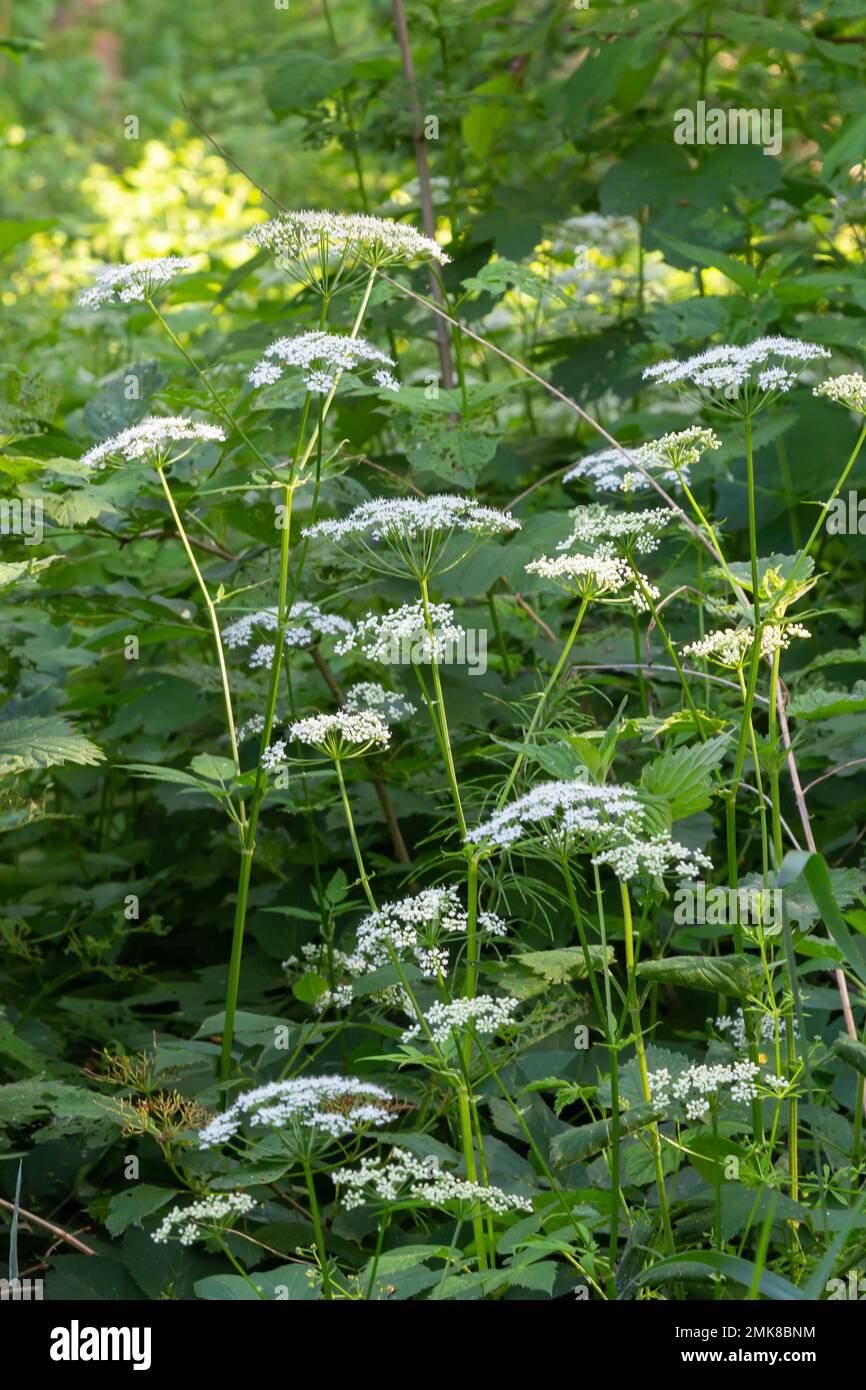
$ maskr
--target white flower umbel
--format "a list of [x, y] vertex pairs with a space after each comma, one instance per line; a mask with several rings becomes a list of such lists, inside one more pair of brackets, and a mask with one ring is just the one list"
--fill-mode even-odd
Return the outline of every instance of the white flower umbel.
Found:
[[428, 497], [400, 499], [378, 498], [362, 503], [344, 518], [319, 521], [302, 533], [307, 537], [327, 539], [353, 557], [361, 550], [369, 567], [378, 572], [396, 575], [411, 575], [419, 579], [450, 570], [486, 539], [518, 529], [520, 524], [511, 515], [477, 503], [470, 498], [451, 494], [441, 494]]
[[[607, 448], [585, 456], [576, 463], [563, 477], [563, 484], [578, 480], [584, 480], [602, 492], [613, 492], [637, 490], [650, 485], [635, 475], [632, 464], [627, 454], [616, 448]], [[672, 481], [676, 480], [672, 474]]]
[[234, 1138], [244, 1126], [274, 1129], [299, 1142], [312, 1136], [327, 1140], [338, 1140], [373, 1126], [377, 1127], [392, 1121], [395, 1104], [389, 1092], [380, 1086], [355, 1077], [324, 1075], [316, 1077], [300, 1077], [269, 1082], [242, 1095], [224, 1112], [214, 1117], [199, 1134], [199, 1148], [205, 1149], [224, 1144]]
[[160, 1225], [152, 1234], [153, 1241], [160, 1245], [176, 1238], [182, 1246], [190, 1246], [197, 1241], [219, 1236], [233, 1226], [239, 1216], [247, 1214], [259, 1204], [247, 1193], [212, 1193], [185, 1207], [174, 1207], [163, 1219]]
[[[503, 1031], [513, 1025], [515, 1012], [520, 1001], [512, 997], [494, 998], [489, 995], [479, 995], [473, 998], [460, 998], [450, 1003], [436, 1001], [424, 1014], [424, 1020], [434, 1043], [441, 1046], [452, 1038], [452, 1033], [471, 1027], [480, 1034], [491, 1034]], [[405, 1032], [401, 1041], [407, 1042], [418, 1036], [421, 1031], [420, 1021]]]
[[[351, 967], [352, 973], [367, 973], [391, 963], [393, 950], [401, 960], [408, 954], [414, 957], [424, 974], [435, 976], [449, 963], [447, 946], [464, 940], [468, 931], [468, 917], [455, 888], [448, 886], [427, 889], [416, 895], [391, 903], [386, 903], [377, 911], [366, 916], [358, 926], [356, 946]], [[493, 912], [480, 912], [477, 919], [478, 930], [492, 937], [505, 936], [506, 923]]]
[[185, 416], [167, 417], [152, 416], [87, 451], [82, 457], [81, 462], [90, 466], [98, 467], [111, 460], [133, 463], [145, 463], [155, 467], [166, 468], [183, 457], [198, 443], [223, 442], [227, 436], [221, 427], [193, 420]]
[[454, 622], [454, 613], [450, 605], [435, 603], [429, 605], [432, 635], [427, 630], [423, 601], [419, 600], [383, 614], [370, 613], [356, 624], [352, 633], [334, 646], [337, 655], [344, 655], [353, 650], [359, 650], [367, 659], [387, 665], [401, 665], [442, 663], [455, 649], [459, 649], [465, 638], [465, 630]]
[[373, 378], [382, 389], [399, 390], [399, 384], [387, 369], [395, 365], [393, 359], [363, 339], [316, 330], [289, 337], [281, 337], [267, 348], [263, 358], [249, 374], [249, 380], [256, 387], [275, 383], [281, 379], [287, 369], [297, 369], [308, 391], [314, 394], [328, 395], [336, 386], [344, 372], [354, 372], [363, 366], [377, 368]]
[[399, 692], [387, 690], [380, 684], [373, 682], [357, 682], [345, 692], [344, 708], [350, 712], [373, 712], [389, 724], [399, 722], [415, 715], [417, 707]]
[[438, 243], [409, 225], [368, 215], [335, 213], [322, 210], [301, 210], [282, 213], [253, 228], [246, 236], [252, 243], [272, 251], [279, 265], [300, 281], [318, 286], [324, 280], [332, 291], [346, 269], [356, 264], [373, 268], [427, 261], [445, 264], [450, 260]]
[[332, 714], [319, 714], [299, 720], [290, 725], [287, 731], [287, 738], [313, 747], [334, 760], [361, 756], [367, 752], [386, 748], [390, 742], [391, 730], [380, 716], [369, 711], [355, 712], [342, 710]]
[[[743, 1010], [740, 1006], [734, 1015], [725, 1015], [715, 1019], [715, 1026], [721, 1033], [729, 1035], [732, 1046], [739, 1050], [744, 1050], [748, 1044], [745, 1016]], [[775, 1045], [787, 1038], [787, 1020], [783, 1017], [776, 1017], [771, 1013], [762, 1013], [759, 1026], [761, 1040]], [[794, 1036], [799, 1037], [798, 1021], [794, 1019]]]
[[[733, 629], [719, 629], [692, 643], [684, 645], [681, 650], [683, 655], [706, 660], [727, 669], [738, 670], [743, 668], [750, 656], [754, 641], [754, 629], [751, 625]], [[811, 633], [799, 623], [789, 623], [784, 625], [768, 624], [761, 628], [761, 655], [765, 658], [771, 656], [777, 651], [788, 648], [792, 637], [809, 638]]]
[[660, 538], [669, 526], [678, 522], [678, 517], [668, 508], [656, 508], [630, 512], [615, 511], [599, 502], [585, 506], [580, 506], [571, 511], [572, 531], [569, 537], [558, 544], [557, 550], [567, 550], [577, 544], [595, 546], [600, 542], [605, 546], [610, 546], [623, 555], [651, 553], [658, 548]]
[[107, 304], [144, 302], [153, 298], [154, 294], [177, 275], [192, 268], [192, 261], [185, 257], [170, 256], [149, 259], [107, 268], [99, 272], [93, 286], [81, 294], [79, 301], [81, 307], [97, 309]]
[[[526, 565], [525, 570], [554, 583], [566, 592], [582, 599], [610, 602], [630, 602], [640, 611], [645, 610], [646, 604], [635, 574], [625, 558], [610, 554], [610, 546], [601, 546], [591, 555], [574, 553], [551, 557], [543, 557]], [[641, 573], [640, 578], [653, 600], [660, 597], [660, 591]]]
[[595, 785], [580, 781], [562, 781], [541, 782], [467, 833], [467, 842], [491, 849], [505, 849], [520, 842], [537, 841], [565, 846], [576, 842], [585, 846], [605, 845], [612, 833], [624, 833], [628, 829], [638, 832], [642, 826], [645, 809], [636, 790], [626, 784], [609, 784]]
[[702, 1122], [726, 1100], [741, 1104], [750, 1102], [761, 1094], [761, 1084], [777, 1093], [785, 1088], [787, 1083], [772, 1072], [761, 1073], [760, 1065], [749, 1060], [743, 1060], [732, 1063], [696, 1063], [689, 1066], [674, 1079], [666, 1067], [648, 1075], [648, 1080], [652, 1101], [660, 1105], [669, 1106], [673, 1100], [681, 1105], [687, 1119], [693, 1122]]
[[[350, 634], [353, 630], [352, 623], [338, 615], [326, 612], [313, 602], [299, 600], [292, 604], [284, 637], [285, 647], [308, 647], [323, 637], [333, 637]], [[229, 650], [250, 646], [259, 635], [275, 632], [279, 625], [277, 608], [270, 608], [245, 615], [228, 626], [223, 633], [224, 644]], [[251, 667], [272, 666], [275, 645], [259, 644], [250, 659]]]
[[702, 404], [739, 417], [748, 417], [794, 386], [804, 366], [820, 358], [831, 357], [829, 350], [816, 344], [778, 335], [760, 338], [745, 346], [722, 345], [683, 360], [668, 360], [645, 368], [643, 379], [678, 387], [688, 396]]
[[721, 449], [721, 441], [713, 430], [699, 426], [690, 426], [683, 430], [668, 433], [655, 440], [647, 442], [634, 451], [635, 460], [648, 472], [660, 476], [669, 482], [673, 480], [688, 487], [690, 468], [698, 463], [706, 451]]
[[441, 1168], [435, 1157], [420, 1158], [405, 1149], [394, 1148], [387, 1159], [364, 1157], [355, 1167], [334, 1171], [331, 1179], [342, 1191], [343, 1204], [348, 1210], [371, 1203], [411, 1203], [449, 1210], [453, 1207], [468, 1204], [502, 1215], [512, 1211], [530, 1213], [533, 1205], [527, 1197], [507, 1192], [498, 1187], [481, 1185], [459, 1177]]
[[626, 882], [638, 876], [661, 877], [670, 874], [680, 878], [701, 878], [702, 872], [713, 869], [712, 861], [703, 852], [688, 848], [664, 833], [642, 838], [626, 831], [623, 840], [595, 854], [592, 861], [596, 867], [609, 866], [619, 879]]
[[866, 418], [866, 377], [858, 373], [840, 375], [828, 379], [813, 389], [813, 395], [844, 405]]

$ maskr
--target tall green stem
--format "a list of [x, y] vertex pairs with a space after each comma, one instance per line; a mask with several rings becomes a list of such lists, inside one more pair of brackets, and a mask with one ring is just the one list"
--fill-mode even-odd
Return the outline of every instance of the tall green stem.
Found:
[[322, 1288], [323, 1296], [327, 1301], [333, 1298], [328, 1268], [328, 1258], [324, 1238], [323, 1230], [310, 1161], [308, 1156], [304, 1154], [302, 1160], [306, 1187], [310, 1204], [311, 1213], [322, 1276]]
[[[241, 771], [230, 689], [221, 635], [215, 607], [189, 541], [181, 518], [176, 506], [166, 477], [161, 466], [157, 465], [156, 470], [180, 539], [201, 592], [207, 609], [213, 633], [225, 705], [228, 730], [236, 772]], [[246, 816], [242, 801], [239, 808], [239, 815], [242, 824]]]
[[[249, 820], [243, 842], [244, 849], [239, 870], [235, 917], [227, 984], [223, 1038], [219, 1069], [220, 1082], [224, 1086], [230, 1074], [237, 1000], [239, 988], [250, 878], [259, 816], [267, 787], [266, 775], [261, 758], [270, 743], [282, 666], [285, 632], [301, 576], [298, 570], [290, 596], [288, 582], [292, 504], [296, 481], [320, 440], [323, 423], [334, 397], [342, 373], [338, 372], [328, 395], [320, 408], [315, 430], [306, 449], [302, 451], [310, 407], [310, 393], [306, 393], [294, 455], [285, 487], [284, 524], [281, 537], [278, 612], [278, 618], [267, 703]], [[373, 287], [376, 271], [371, 271], [349, 337], [357, 338]], [[325, 326], [328, 304], [328, 297], [323, 297], [320, 327]]]
[[450, 737], [438, 662], [435, 655], [435, 636], [430, 605], [428, 582], [426, 577], [420, 577], [420, 583], [426, 628], [431, 645], [431, 667], [436, 699], [436, 711], [441, 737], [441, 745], [453, 801], [461, 836], [465, 840], [467, 828], [463, 811]]
[[[636, 978], [633, 923], [629, 892], [625, 880], [620, 881], [624, 923], [625, 951], [631, 1020], [643, 1096], [646, 1103], [651, 1104], [652, 1098], [640, 1017]], [[675, 1244], [670, 1218], [665, 1183], [659, 1130], [657, 1122], [650, 1124], [650, 1134], [662, 1224], [666, 1242], [671, 1253], [675, 1252]]]
[[[553, 672], [539, 699], [525, 736], [524, 742], [528, 743], [540, 721], [549, 696], [557, 682], [577, 636], [589, 601], [583, 597], [575, 620]], [[517, 757], [497, 803], [497, 811], [503, 807], [525, 760], [525, 753], [521, 752]]]

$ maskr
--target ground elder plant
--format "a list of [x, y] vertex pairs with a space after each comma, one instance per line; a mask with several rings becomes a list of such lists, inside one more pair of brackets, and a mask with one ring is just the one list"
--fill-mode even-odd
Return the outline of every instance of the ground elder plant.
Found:
[[[866, 1066], [865, 550], [837, 513], [857, 515], [866, 427], [862, 331], [862, 24], [841, 5], [767, 14], [767, 48], [747, 12], [688, 2], [632, 21], [623, 6], [392, 7], [327, 3], [271, 44], [263, 17], [199, 13], [187, 132], [172, 85], [166, 122], [119, 176], [102, 153], [41, 207], [52, 166], [36, 135], [32, 185], [15, 164], [30, 135], [34, 84], [10, 88], [22, 118], [6, 130], [11, 214], [0, 226], [11, 328], [0, 390], [0, 601], [5, 628], [0, 721], [1, 830], [7, 841], [0, 911], [0, 1207], [20, 1269], [38, 1270], [51, 1298], [291, 1301], [795, 1302], [828, 1298], [864, 1265]], [[731, 90], [763, 86], [785, 120], [781, 149], [685, 147], [673, 138], [673, 111]], [[257, 82], [222, 97], [209, 20], [223, 26]], [[115, 107], [90, 90], [88, 121]], [[137, 24], [152, 47], [159, 27], [149, 12]]]

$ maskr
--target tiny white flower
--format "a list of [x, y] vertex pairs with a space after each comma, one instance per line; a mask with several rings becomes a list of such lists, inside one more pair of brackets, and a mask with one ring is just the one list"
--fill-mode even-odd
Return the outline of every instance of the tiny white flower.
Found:
[[175, 1237], [182, 1246], [190, 1246], [198, 1240], [205, 1240], [231, 1229], [238, 1217], [252, 1211], [258, 1204], [254, 1198], [245, 1192], [209, 1194], [187, 1206], [172, 1208], [152, 1235], [153, 1242], [162, 1245]]
[[152, 298], [156, 291], [168, 283], [178, 274], [191, 268], [193, 262], [185, 257], [170, 256], [142, 260], [113, 267], [108, 267], [99, 272], [93, 286], [81, 294], [79, 302], [82, 307], [97, 309], [106, 304], [143, 302]]
[[[138, 424], [130, 427], [89, 450], [82, 456], [81, 463], [92, 466], [101, 466], [106, 460], [115, 459], [131, 463], [143, 462], [164, 468], [186, 454], [195, 443], [223, 442], [227, 436], [221, 427], [182, 416], [166, 417], [151, 416]], [[179, 454], [173, 451], [173, 446], [179, 444], [188, 445]]]
[[669, 360], [647, 367], [643, 373], [644, 379], [678, 386], [703, 404], [737, 416], [748, 417], [780, 394], [791, 389], [803, 367], [817, 359], [831, 357], [829, 350], [819, 345], [780, 335], [759, 338], [746, 346], [725, 345], [713, 347], [684, 360]]

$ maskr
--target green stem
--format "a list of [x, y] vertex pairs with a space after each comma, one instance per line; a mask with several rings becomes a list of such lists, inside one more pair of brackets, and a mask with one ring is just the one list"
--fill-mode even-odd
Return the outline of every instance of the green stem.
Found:
[[302, 1160], [306, 1186], [311, 1209], [311, 1213], [322, 1276], [322, 1288], [323, 1296], [327, 1301], [333, 1297], [328, 1269], [328, 1259], [319, 1209], [310, 1161], [308, 1156], [304, 1154]]
[[[580, 629], [581, 623], [589, 602], [585, 596], [581, 601], [578, 613], [553, 672], [540, 697], [523, 741], [528, 743], [539, 723], [547, 701], [552, 690], [556, 684]], [[499, 811], [504, 805], [525, 759], [525, 753], [520, 752], [517, 757], [495, 808]]]
[[[236, 773], [241, 771], [229, 682], [222, 641], [216, 610], [197, 562], [181, 518], [174, 501], [167, 479], [161, 466], [157, 463], [156, 470], [180, 539], [201, 592], [207, 609], [213, 633], [225, 705], [228, 730]], [[239, 811], [241, 823], [246, 819], [242, 800]]]
[[420, 577], [420, 583], [426, 628], [431, 644], [431, 667], [436, 699], [436, 706], [438, 721], [441, 732], [441, 744], [445, 765], [461, 836], [465, 840], [467, 829], [462, 806], [450, 737], [438, 663], [435, 656], [435, 638], [430, 607], [428, 583], [426, 577]]
[[217, 409], [233, 430], [237, 432], [253, 454], [270, 474], [275, 473], [272, 466], [249, 437], [211, 384], [207, 376], [177, 337], [152, 300], [147, 300], [148, 306], [173, 344], [200, 379], [211, 397]]
[[361, 884], [368, 902], [373, 912], [377, 912], [377, 905], [371, 889], [369, 880], [356, 832], [352, 811], [348, 796], [340, 758], [334, 760], [339, 783], [344, 812]]
[[[458, 1106], [464, 1159], [469, 1181], [478, 1186], [478, 1178], [474, 1155], [472, 1122], [467, 1089], [460, 1085], [457, 1089]], [[479, 1269], [485, 1270], [489, 1267], [487, 1255], [486, 1236], [483, 1220], [477, 1203], [473, 1203], [472, 1219]]]
[[[643, 1096], [646, 1103], [651, 1104], [652, 1098], [640, 1017], [640, 1009], [637, 992], [633, 924], [629, 892], [625, 880], [620, 881], [624, 923], [625, 952], [630, 1004], [630, 1014]], [[670, 1253], [675, 1253], [676, 1248], [670, 1218], [665, 1183], [659, 1129], [654, 1121], [649, 1127], [663, 1230]]]

